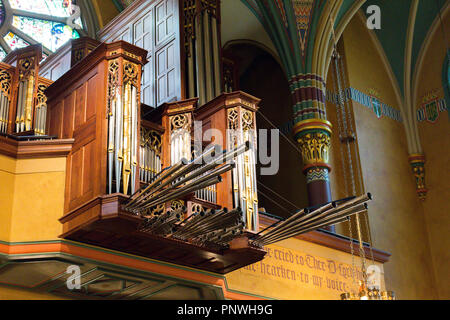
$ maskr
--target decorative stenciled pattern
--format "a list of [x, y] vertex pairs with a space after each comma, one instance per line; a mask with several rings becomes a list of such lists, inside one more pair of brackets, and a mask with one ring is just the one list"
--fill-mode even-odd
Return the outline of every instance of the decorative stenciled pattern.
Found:
[[329, 173], [327, 168], [314, 168], [309, 170], [308, 169], [306, 176], [307, 183], [310, 183], [314, 181], [321, 180], [325, 181], [329, 181]]
[[55, 51], [70, 39], [79, 38], [79, 33], [67, 25], [57, 22], [21, 16], [14, 16], [12, 25], [23, 32], [28, 35], [36, 41], [42, 43], [47, 48], [52, 51]]
[[298, 33], [300, 46], [303, 56], [306, 49], [306, 46], [310, 29], [311, 20], [313, 15], [313, 11], [314, 5], [315, 0], [293, 0], [292, 3], [296, 19]]
[[431, 123], [435, 123], [438, 119], [440, 114], [446, 111], [448, 111], [448, 107], [444, 98], [440, 99], [437, 99], [422, 105], [418, 110], [417, 108], [417, 121], [420, 122], [427, 121]]
[[439, 118], [440, 114], [449, 109], [448, 108], [445, 98], [439, 98], [438, 94], [438, 90], [433, 90], [425, 95], [422, 99], [422, 103], [420, 107], [416, 110], [417, 120], [419, 122], [425, 121], [432, 123], [436, 123]]
[[[365, 106], [370, 109], [376, 114], [379, 119], [384, 116], [393, 120], [401, 122], [403, 121], [400, 111], [384, 103], [378, 98], [372, 95], [366, 94], [354, 88], [346, 88], [343, 95], [342, 95], [344, 99], [350, 99], [360, 104]], [[336, 105], [338, 100], [338, 95], [328, 90], [326, 100]]]

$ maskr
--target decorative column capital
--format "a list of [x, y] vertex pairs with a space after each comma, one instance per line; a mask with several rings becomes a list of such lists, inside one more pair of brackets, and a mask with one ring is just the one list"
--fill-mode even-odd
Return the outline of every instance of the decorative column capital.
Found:
[[424, 154], [411, 154], [408, 159], [412, 169], [412, 171], [415, 177], [416, 183], [416, 191], [418, 195], [420, 200], [425, 201], [426, 197], [428, 191], [425, 184], [425, 164], [426, 160]]
[[297, 123], [294, 127], [294, 134], [296, 139], [299, 144], [302, 154], [303, 162], [304, 166], [303, 171], [307, 176], [308, 182], [316, 180], [324, 180], [328, 181], [328, 172], [332, 170], [329, 164], [329, 158], [331, 143], [332, 124], [329, 121], [321, 119], [309, 119]]

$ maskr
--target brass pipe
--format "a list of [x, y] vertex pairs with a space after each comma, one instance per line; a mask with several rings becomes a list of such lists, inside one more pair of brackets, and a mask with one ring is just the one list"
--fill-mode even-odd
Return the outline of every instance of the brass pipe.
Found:
[[[234, 165], [234, 163], [230, 163], [216, 169], [204, 176], [190, 183], [185, 185], [184, 188], [188, 188], [196, 184], [201, 183], [215, 176], [220, 175], [232, 169]], [[175, 190], [175, 186], [177, 186], [186, 181], [189, 181], [196, 177], [192, 175], [182, 180], [181, 180], [174, 185], [169, 187], [168, 189], [164, 190], [159, 193], [155, 195], [152, 195], [140, 204], [145, 206], [149, 203], [150, 203], [157, 198], [164, 197], [170, 194], [169, 192], [173, 190]]]
[[332, 221], [339, 219], [346, 218], [359, 212], [367, 210], [367, 204], [364, 203], [351, 208], [344, 209], [343, 211], [336, 213], [328, 218], [323, 219], [302, 224], [284, 232], [277, 235], [277, 236], [270, 238], [264, 239], [260, 242], [265, 242], [280, 238], [286, 236], [291, 237], [296, 235], [299, 231], [312, 228], [312, 229], [316, 229], [324, 225], [328, 225], [332, 224]]
[[188, 164], [188, 161], [184, 158], [182, 158], [179, 162], [171, 167], [170, 166], [167, 170], [151, 183], [143, 190], [138, 194], [137, 194], [139, 191], [136, 192], [137, 195], [133, 195], [130, 197], [133, 199], [124, 206], [127, 208], [131, 206], [143, 195], [147, 192], [153, 187], [177, 171], [182, 167]]
[[[261, 236], [259, 240], [269, 240], [273, 238], [278, 237], [283, 234], [286, 234], [294, 231], [306, 225], [310, 225], [316, 222], [320, 222], [328, 217], [335, 215], [344, 215], [349, 213], [355, 210], [355, 207], [351, 207], [343, 209], [342, 210], [340, 205], [339, 207], [335, 208], [331, 210], [326, 210], [319, 213], [313, 214], [320, 209], [314, 211], [310, 214], [305, 216], [301, 219], [297, 220], [295, 225], [291, 225], [289, 228], [281, 230], [277, 230], [269, 236]], [[357, 206], [359, 205], [354, 205]]]
[[222, 181], [222, 178], [219, 176], [212, 178], [211, 179], [199, 184], [196, 184], [187, 189], [184, 189], [177, 192], [174, 192], [168, 195], [162, 199], [156, 200], [153, 202], [145, 206], [144, 209], [147, 208], [172, 200], [178, 197], [179, 198], [200, 189], [210, 185], [218, 183]]
[[194, 237], [201, 233], [207, 233], [209, 229], [212, 231], [216, 228], [222, 228], [236, 221], [242, 213], [241, 208], [237, 208], [233, 210], [221, 215], [216, 215], [213, 219], [206, 223], [201, 223], [200, 227], [184, 234], [183, 237]]

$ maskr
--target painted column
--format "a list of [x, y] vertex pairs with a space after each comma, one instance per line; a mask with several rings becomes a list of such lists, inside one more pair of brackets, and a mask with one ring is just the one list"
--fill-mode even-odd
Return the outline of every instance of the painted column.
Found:
[[428, 191], [425, 185], [425, 155], [423, 154], [411, 154], [409, 157], [409, 162], [411, 166], [416, 182], [416, 191], [418, 195], [420, 200], [424, 201], [426, 199], [426, 195]]
[[330, 122], [326, 120], [325, 105], [325, 83], [320, 76], [311, 74], [296, 76], [291, 82], [291, 90], [293, 98], [294, 112], [294, 122], [293, 133], [302, 153], [303, 165], [302, 169], [307, 179], [307, 185], [309, 205], [313, 206], [325, 203], [332, 200], [329, 178], [329, 173], [331, 170], [329, 163], [329, 153], [331, 142], [332, 126]]

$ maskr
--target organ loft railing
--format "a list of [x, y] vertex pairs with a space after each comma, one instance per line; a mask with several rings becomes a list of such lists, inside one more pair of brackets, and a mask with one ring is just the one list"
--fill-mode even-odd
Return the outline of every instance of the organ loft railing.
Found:
[[23, 135], [46, 135], [47, 103], [45, 91], [52, 81], [39, 76], [39, 63], [42, 57], [42, 48], [39, 44], [16, 50], [5, 58], [4, 63], [0, 63], [0, 133], [6, 134]]

